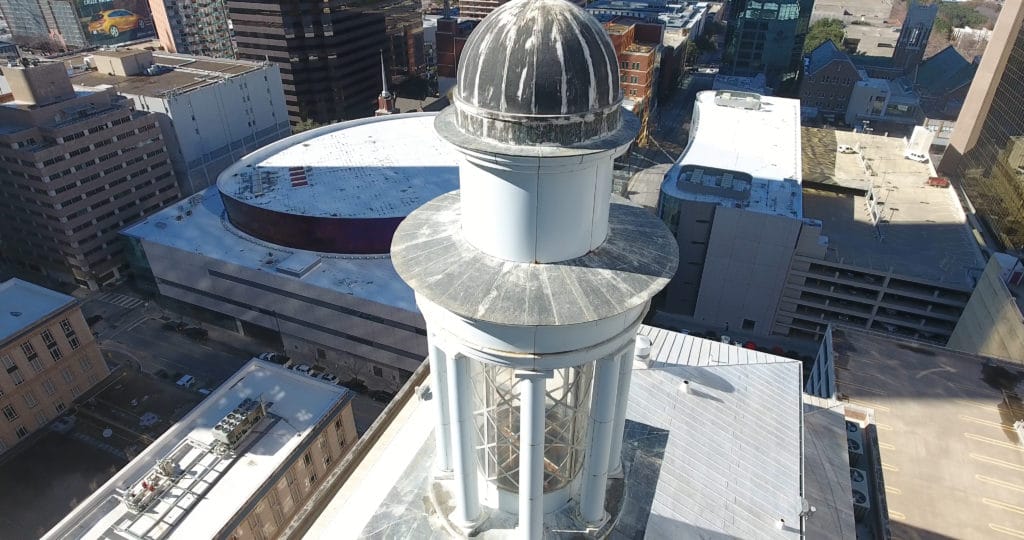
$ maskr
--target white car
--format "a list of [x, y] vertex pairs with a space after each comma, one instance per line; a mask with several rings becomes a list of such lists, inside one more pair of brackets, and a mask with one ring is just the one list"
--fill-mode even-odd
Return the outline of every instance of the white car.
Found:
[[311, 368], [309, 365], [303, 364], [298, 364], [294, 369], [299, 372], [302, 373], [307, 374], [310, 372]]
[[325, 372], [321, 375], [321, 379], [329, 383], [333, 384], [337, 384], [338, 380], [338, 377], [330, 373]]
[[904, 156], [908, 159], [919, 162], [923, 163], [927, 163], [929, 160], [928, 156], [922, 153], [916, 152], [909, 152]]
[[190, 375], [185, 375], [179, 379], [176, 384], [177, 386], [185, 388], [191, 388], [195, 383], [195, 378]]

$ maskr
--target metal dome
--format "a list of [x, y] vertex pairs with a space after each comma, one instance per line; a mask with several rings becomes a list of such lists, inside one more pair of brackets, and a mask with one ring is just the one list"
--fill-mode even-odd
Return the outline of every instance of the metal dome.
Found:
[[506, 144], [521, 145], [543, 144], [569, 146], [619, 130], [622, 122], [618, 64], [613, 46], [599, 22], [581, 8], [564, 0], [513, 0], [495, 10], [473, 31], [461, 55], [451, 121], [464, 134]]

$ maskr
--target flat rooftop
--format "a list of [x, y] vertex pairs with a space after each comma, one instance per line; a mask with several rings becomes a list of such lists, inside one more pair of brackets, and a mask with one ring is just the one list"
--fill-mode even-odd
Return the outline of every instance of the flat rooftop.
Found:
[[[121, 231], [127, 236], [245, 267], [285, 275], [294, 265], [287, 260], [294, 257], [293, 262], [301, 260], [304, 268], [313, 268], [299, 278], [301, 282], [417, 313], [413, 290], [399, 277], [387, 255], [359, 256], [319, 253], [274, 245], [255, 238], [237, 229], [228, 222], [218, 188], [214, 186], [187, 200], [162, 210]], [[365, 137], [373, 136], [374, 143], [363, 141], [366, 145], [377, 145], [376, 157], [388, 155], [389, 166], [375, 166], [371, 157], [365, 158], [354, 181], [362, 185], [385, 184], [400, 170], [426, 168], [423, 162], [435, 163], [438, 158], [391, 143], [379, 134], [404, 132], [405, 141], [416, 141], [416, 147], [431, 144], [437, 137], [433, 130], [433, 113], [397, 115], [357, 121], [359, 130]], [[430, 169], [439, 173], [425, 176], [417, 181], [432, 182], [438, 193], [457, 189], [457, 174], [441, 174], [441, 169]], [[349, 153], [354, 163], [363, 156], [342, 148], [334, 148], [334, 152]], [[327, 198], [344, 208], [350, 205], [343, 197], [334, 196]], [[396, 206], [402, 205], [403, 193], [396, 189], [393, 194]], [[303, 133], [273, 144], [288, 145]], [[313, 159], [317, 159], [315, 150], [300, 146]]]
[[[624, 453], [627, 463], [622, 512], [609, 538], [799, 538], [802, 490], [801, 395], [800, 362], [642, 325], [638, 333], [652, 337], [652, 365], [635, 363], [627, 412]], [[394, 420], [305, 534], [308, 539], [371, 538], [448, 538], [436, 526], [426, 502], [434, 455], [433, 404], [414, 398], [396, 412]], [[819, 519], [814, 531], [821, 538], [854, 538], [847, 462], [827, 476], [836, 483], [813, 488], [822, 498], [809, 501], [834, 519]], [[833, 424], [833, 435], [821, 446], [843, 457], [846, 453], [845, 430], [842, 417], [819, 416]], [[691, 381], [692, 394], [679, 389], [683, 380]], [[793, 526], [780, 531], [775, 525], [780, 518]], [[829, 511], [833, 506], [850, 507], [846, 513]]]
[[120, 57], [138, 54], [138, 50], [123, 49], [77, 54], [61, 60], [74, 71], [71, 77], [72, 85], [87, 87], [107, 85], [116, 86], [118, 93], [154, 97], [165, 97], [170, 93], [182, 93], [218, 83], [224, 79], [264, 68], [263, 63], [241, 60], [219, 59], [157, 52], [153, 53], [153, 64], [172, 68], [158, 74], [123, 76], [111, 75], [94, 70], [82, 70], [87, 58], [94, 55]]
[[[906, 143], [904, 139], [841, 131], [832, 132], [835, 142], [830, 145], [827, 130], [813, 130], [818, 142], [805, 145], [804, 161], [812, 175], [807, 175], [803, 195], [803, 216], [822, 221], [822, 234], [828, 237], [828, 260], [895, 273], [920, 279], [968, 289], [972, 287], [971, 276], [984, 269], [984, 261], [954, 188], [928, 186], [928, 179], [935, 175], [932, 165], [904, 158]], [[876, 226], [867, 209], [869, 190], [877, 198], [879, 220]], [[838, 145], [848, 145], [855, 149], [854, 153], [837, 153]]]
[[403, 217], [430, 200], [458, 187], [458, 173], [455, 150], [434, 133], [432, 115], [360, 122], [356, 121], [337, 124], [272, 144], [238, 161], [219, 176], [218, 185], [223, 192], [254, 206], [284, 213], [324, 217], [361, 218]]
[[[313, 429], [354, 394], [345, 388], [324, 382], [264, 361], [253, 359], [242, 368], [74, 510], [43, 537], [49, 539], [87, 539], [170, 538], [191, 539], [216, 537], [231, 516], [238, 512], [267, 481], [284, 466], [290, 465], [289, 458]], [[265, 419], [243, 440], [241, 450], [235, 458], [218, 459], [204, 448], [213, 442], [212, 428], [245, 398], [273, 402]], [[194, 463], [178, 481], [141, 514], [129, 511], [117, 494], [138, 484], [153, 468], [157, 460], [172, 454], [179, 464]], [[200, 473], [202, 482], [193, 482]]]
[[56, 312], [76, 302], [73, 297], [15, 278], [0, 283], [0, 344], [1, 344]]
[[697, 94], [690, 139], [686, 148], [665, 178], [663, 193], [682, 199], [712, 203], [764, 213], [796, 218], [802, 218], [801, 189], [802, 177], [800, 116], [799, 101], [734, 91], [705, 91]]
[[1024, 538], [1024, 449], [1011, 424], [1024, 416], [1024, 407], [1019, 396], [1024, 373], [1018, 365], [856, 329], [842, 328], [833, 330], [837, 390], [851, 403], [873, 410], [884, 481], [890, 529], [894, 538]]

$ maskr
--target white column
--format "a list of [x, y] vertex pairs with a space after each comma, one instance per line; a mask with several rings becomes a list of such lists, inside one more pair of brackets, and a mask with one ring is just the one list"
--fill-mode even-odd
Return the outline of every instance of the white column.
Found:
[[454, 473], [454, 499], [455, 509], [451, 517], [452, 521], [465, 528], [471, 528], [478, 518], [480, 513], [477, 479], [477, 468], [474, 444], [476, 435], [472, 415], [472, 393], [470, 385], [470, 359], [456, 354], [452, 354], [447, 357], [447, 385], [452, 434], [451, 447], [451, 456]]
[[441, 472], [452, 472], [451, 447], [451, 434], [448, 401], [446, 360], [445, 353], [441, 348], [435, 335], [431, 334], [429, 338], [429, 359], [431, 378], [431, 387], [436, 419], [435, 434], [436, 458], [436, 465]]
[[581, 491], [580, 513], [585, 523], [591, 526], [599, 526], [606, 518], [604, 507], [609, 465], [609, 458], [620, 365], [613, 357], [605, 357], [596, 362], [590, 414], [589, 430], [591, 435], [583, 473], [583, 483]]
[[622, 448], [624, 440], [624, 427], [630, 386], [631, 382], [633, 361], [636, 354], [634, 346], [633, 350], [628, 350], [619, 356], [619, 371], [616, 396], [615, 412], [613, 421], [609, 459], [609, 476], [622, 476]]
[[519, 527], [520, 537], [529, 540], [541, 540], [543, 533], [544, 506], [543, 499], [545, 409], [545, 396], [546, 380], [551, 373], [521, 371], [516, 374], [520, 379], [520, 443], [519, 466]]

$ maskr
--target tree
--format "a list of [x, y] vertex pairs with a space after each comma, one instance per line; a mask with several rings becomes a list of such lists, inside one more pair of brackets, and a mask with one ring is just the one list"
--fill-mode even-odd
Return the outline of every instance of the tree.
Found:
[[310, 119], [303, 119], [299, 123], [292, 127], [292, 133], [295, 134], [299, 133], [320, 127], [327, 124], [320, 124]]
[[939, 18], [944, 19], [953, 28], [961, 28], [967, 26], [976, 28], [988, 25], [988, 18], [975, 10], [974, 6], [970, 3], [942, 2], [939, 8]]
[[831, 40], [836, 46], [841, 48], [845, 33], [844, 30], [845, 25], [841, 20], [832, 18], [825, 18], [817, 21], [810, 26], [805, 39], [804, 49], [804, 53], [808, 53], [812, 51], [827, 40]]

